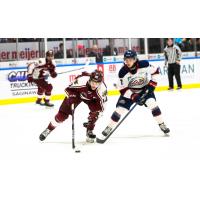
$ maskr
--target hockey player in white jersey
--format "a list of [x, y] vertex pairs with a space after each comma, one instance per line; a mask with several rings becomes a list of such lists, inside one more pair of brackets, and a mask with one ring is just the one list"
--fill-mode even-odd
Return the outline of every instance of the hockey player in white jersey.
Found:
[[157, 83], [156, 79], [159, 74], [159, 69], [149, 64], [149, 62], [145, 60], [138, 60], [136, 52], [131, 50], [127, 50], [124, 55], [124, 65], [120, 70], [118, 75], [119, 79], [119, 83], [116, 85], [119, 90], [121, 95], [120, 96], [117, 103], [116, 108], [111, 117], [111, 121], [102, 133], [102, 137], [105, 137], [109, 135], [120, 120], [121, 116], [126, 113], [127, 113], [131, 106], [135, 103], [141, 106], [145, 106], [150, 109], [154, 118], [158, 124], [161, 130], [166, 134], [170, 132], [169, 128], [167, 128], [163, 120], [162, 116], [161, 111], [157, 104], [154, 92]]

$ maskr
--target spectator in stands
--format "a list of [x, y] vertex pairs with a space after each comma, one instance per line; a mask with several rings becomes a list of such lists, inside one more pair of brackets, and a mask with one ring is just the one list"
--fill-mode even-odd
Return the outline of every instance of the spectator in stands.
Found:
[[79, 49], [79, 57], [85, 57], [85, 53], [83, 52], [85, 52], [83, 48]]
[[193, 44], [191, 38], [183, 38], [181, 45], [181, 47], [182, 51], [187, 52], [188, 51], [192, 51], [193, 49]]
[[0, 43], [6, 43], [7, 42], [7, 38], [0, 38]]
[[108, 45], [104, 48], [103, 52], [103, 56], [111, 56], [111, 47]]
[[114, 49], [113, 55], [116, 56], [118, 55], [118, 50], [115, 46]]
[[88, 55], [88, 57], [95, 57], [96, 58], [96, 62], [99, 63], [103, 61], [103, 57], [101, 53], [98, 52], [98, 46], [97, 45], [93, 45], [92, 50]]
[[[85, 57], [85, 50], [84, 45], [80, 44], [78, 46], [77, 44], [78, 52], [78, 57]], [[76, 57], [77, 57], [77, 56], [76, 55]]]
[[63, 43], [60, 43], [59, 46], [59, 50], [55, 53], [54, 58], [56, 59], [60, 59], [64, 58], [64, 54]]
[[116, 47], [114, 47], [113, 52], [113, 54], [111, 48], [108, 44], [103, 50], [103, 56], [113, 56], [111, 55], [116, 56], [118, 55], [118, 51]]
[[198, 38], [196, 39], [197, 51], [200, 51], [200, 38]]
[[174, 41], [175, 44], [180, 47], [181, 51], [183, 47], [182, 42], [183, 38], [175, 38]]
[[68, 49], [67, 52], [67, 58], [73, 58], [73, 50], [72, 49]]
[[180, 68], [181, 52], [180, 48], [176, 45], [174, 44], [173, 39], [174, 38], [168, 38], [167, 41], [167, 45], [165, 49], [164, 48], [165, 64], [166, 67], [168, 63], [168, 74], [169, 86], [169, 90], [173, 90], [174, 86], [173, 80], [174, 74], [177, 82], [178, 87], [176, 88], [181, 90], [182, 86], [180, 74]]
[[7, 43], [16, 43], [16, 38], [7, 38]]

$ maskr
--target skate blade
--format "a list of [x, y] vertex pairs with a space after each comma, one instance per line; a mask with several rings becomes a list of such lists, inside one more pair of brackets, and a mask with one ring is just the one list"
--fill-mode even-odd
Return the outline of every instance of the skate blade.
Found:
[[95, 143], [95, 139], [90, 138], [86, 138], [86, 143], [91, 143], [89, 144]]
[[55, 106], [50, 106], [52, 107], [44, 105], [45, 107], [45, 109], [53, 109], [54, 107]]

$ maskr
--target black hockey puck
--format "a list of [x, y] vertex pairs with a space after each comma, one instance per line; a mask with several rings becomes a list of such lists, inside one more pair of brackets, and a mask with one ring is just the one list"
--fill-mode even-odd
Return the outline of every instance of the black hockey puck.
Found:
[[79, 150], [75, 150], [76, 153], [80, 153], [82, 151]]

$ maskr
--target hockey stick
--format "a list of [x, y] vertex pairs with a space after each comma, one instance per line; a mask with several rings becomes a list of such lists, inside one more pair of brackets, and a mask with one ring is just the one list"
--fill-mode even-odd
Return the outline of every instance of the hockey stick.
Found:
[[72, 149], [75, 149], [75, 136], [74, 123], [74, 104], [71, 105], [72, 117]]
[[82, 65], [84, 66], [76, 69], [75, 69], [63, 72], [57, 73], [58, 74], [70, 73], [71, 72], [80, 70], [85, 69], [85, 67], [89, 65], [90, 61], [88, 61], [84, 64], [86, 65]]
[[80, 68], [79, 68], [67, 71], [58, 73], [56, 74], [62, 74], [69, 73], [75, 71], [81, 70], [85, 68], [86, 67], [82, 67]]
[[74, 109], [74, 104], [71, 105], [72, 117], [72, 149], [75, 150], [75, 153], [79, 153], [82, 152], [78, 149], [76, 149], [75, 142], [75, 133], [74, 118], [74, 113], [75, 107]]
[[107, 140], [114, 132], [120, 125], [127, 117], [138, 104], [141, 105], [138, 103], [142, 101], [141, 100], [145, 98], [148, 94], [148, 90], [146, 91], [145, 92], [145, 93], [141, 95], [140, 100], [134, 104], [128, 112], [123, 118], [117, 125], [110, 133], [109, 135], [105, 136], [106, 137], [102, 139], [98, 138], [97, 137], [96, 142], [102, 144], [106, 142]]
[[106, 142], [107, 140], [114, 132], [121, 124], [128, 116], [137, 105], [137, 103], [135, 103], [125, 116], [123, 118], [117, 125], [110, 133], [109, 135], [105, 136], [105, 138], [101, 139], [100, 138], [96, 138], [96, 142], [102, 144]]
[[[90, 62], [88, 61], [84, 64], [86, 65], [82, 65], [84, 66], [76, 69], [69, 70], [64, 72], [57, 73], [58, 75], [68, 73], [75, 71], [81, 70], [86, 68], [84, 67], [87, 67], [88, 66]], [[44, 77], [40, 77], [42, 78], [35, 79], [37, 80], [44, 79]], [[31, 75], [30, 77], [32, 77]]]

